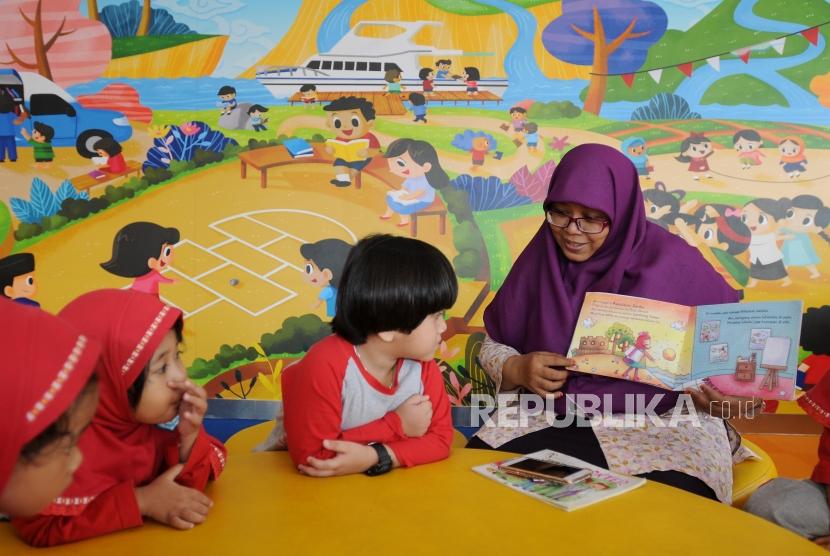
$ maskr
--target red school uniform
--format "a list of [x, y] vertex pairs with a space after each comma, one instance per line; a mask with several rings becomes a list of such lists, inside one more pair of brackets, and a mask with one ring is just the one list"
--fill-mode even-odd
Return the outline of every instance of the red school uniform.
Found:
[[819, 443], [818, 453], [819, 461], [813, 471], [811, 478], [814, 482], [826, 485], [830, 484], [830, 374], [826, 374], [819, 383], [798, 399], [798, 404], [815, 420], [824, 427]]
[[[179, 463], [179, 432], [165, 430], [153, 425], [136, 422], [127, 395], [128, 389], [142, 372], [165, 335], [182, 315], [180, 310], [164, 304], [154, 296], [127, 290], [99, 290], [82, 295], [64, 308], [60, 315], [103, 346], [97, 369], [99, 380], [99, 404], [91, 424], [78, 443], [85, 457], [70, 487], [37, 517], [13, 520], [12, 524], [26, 541], [35, 546], [50, 546], [84, 539], [142, 525], [143, 521], [135, 494], [135, 488], [149, 484], [166, 469]], [[226, 451], [222, 443], [210, 436], [202, 429], [176, 482], [184, 486], [203, 490], [210, 479], [217, 478], [225, 465]]]
[[[314, 345], [302, 360], [284, 371], [281, 380], [283, 396], [284, 421], [289, 452], [295, 464], [306, 464], [309, 456], [324, 459], [334, 457], [335, 453], [323, 448], [323, 439], [344, 440], [367, 444], [371, 442], [383, 443], [393, 452], [402, 466], [411, 466], [436, 461], [448, 457], [453, 435], [449, 402], [441, 374], [434, 360], [425, 362], [402, 359], [398, 361], [393, 386], [387, 388], [366, 371], [351, 343], [336, 335], [331, 335]], [[412, 439], [404, 434], [401, 421], [394, 409], [413, 394], [429, 395], [433, 408], [432, 421], [426, 434]]]

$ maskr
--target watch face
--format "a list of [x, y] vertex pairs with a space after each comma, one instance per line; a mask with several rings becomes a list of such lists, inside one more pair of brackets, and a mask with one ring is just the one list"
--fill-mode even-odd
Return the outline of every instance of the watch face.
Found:
[[382, 444], [371, 444], [372, 448], [374, 448], [378, 456], [378, 463], [374, 465], [365, 471], [365, 474], [371, 476], [375, 476], [389, 472], [392, 468], [392, 461], [387, 449]]

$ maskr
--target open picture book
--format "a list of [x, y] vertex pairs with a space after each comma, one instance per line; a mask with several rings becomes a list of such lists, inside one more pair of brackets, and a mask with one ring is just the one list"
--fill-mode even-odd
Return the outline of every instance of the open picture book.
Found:
[[[632, 490], [645, 484], [646, 479], [622, 475], [594, 466], [586, 462], [552, 450], [543, 450], [508, 460], [473, 467], [474, 471], [517, 491], [567, 511], [572, 511], [605, 500]], [[563, 465], [590, 470], [592, 474], [586, 479], [574, 484], [561, 484], [554, 482], [527, 478], [507, 473], [500, 468], [505, 465], [511, 465], [526, 458], [530, 458]]]
[[369, 139], [357, 139], [346, 141], [332, 138], [326, 140], [326, 145], [330, 147], [333, 151], [333, 155], [335, 159], [341, 159], [347, 162], [354, 162], [364, 160], [368, 157], [360, 152], [369, 148]]
[[784, 301], [733, 303], [692, 307], [624, 295], [588, 292], [584, 300], [568, 353], [577, 363], [577, 371], [650, 384], [670, 391], [698, 386], [703, 380], [724, 394], [769, 399], [790, 400], [794, 398], [802, 312], [802, 301]]

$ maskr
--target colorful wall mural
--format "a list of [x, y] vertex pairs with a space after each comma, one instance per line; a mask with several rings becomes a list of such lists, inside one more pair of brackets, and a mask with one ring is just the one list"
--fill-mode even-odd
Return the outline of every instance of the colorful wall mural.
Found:
[[[803, 299], [805, 309], [823, 307], [830, 297], [830, 65], [830, 3], [819, 0], [604, 0], [280, 0], [5, 0], [0, 6], [0, 248], [11, 281], [3, 295], [32, 299], [53, 313], [82, 292], [101, 287], [138, 287], [184, 309], [187, 318], [185, 359], [191, 376], [217, 397], [279, 399], [279, 372], [329, 330], [339, 276], [349, 245], [366, 234], [381, 232], [415, 236], [438, 246], [452, 261], [462, 284], [439, 355], [452, 403], [463, 406], [473, 392], [493, 392], [475, 357], [484, 332], [482, 314], [519, 253], [542, 221], [541, 201], [558, 160], [574, 145], [593, 141], [619, 148], [638, 168], [649, 219], [693, 244], [747, 300]], [[828, 366], [814, 354], [801, 370]], [[750, 275], [751, 261], [764, 265]]]

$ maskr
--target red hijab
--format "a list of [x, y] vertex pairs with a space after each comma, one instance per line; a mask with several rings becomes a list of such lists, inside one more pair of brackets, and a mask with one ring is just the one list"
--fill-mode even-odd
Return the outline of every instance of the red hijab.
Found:
[[0, 335], [0, 376], [2, 380], [0, 391], [0, 448], [0, 493], [5, 486], [17, 462], [21, 448], [33, 439], [66, 412], [90, 378], [99, 355], [99, 346], [68, 323], [35, 307], [27, 306], [0, 298], [0, 321], [3, 325], [3, 331]]
[[150, 482], [159, 474], [166, 446], [178, 441], [177, 433], [163, 430], [155, 426], [136, 422], [127, 395], [128, 389], [143, 371], [167, 332], [181, 316], [181, 310], [164, 304], [156, 296], [128, 290], [98, 290], [83, 295], [71, 302], [60, 312], [60, 316], [76, 326], [103, 346], [97, 370], [100, 382], [100, 402], [91, 425], [78, 442], [84, 454], [84, 461], [76, 473], [72, 485], [42, 513], [56, 515], [76, 515], [99, 494], [123, 482], [133, 482], [137, 487]]

